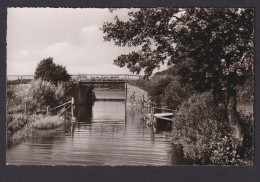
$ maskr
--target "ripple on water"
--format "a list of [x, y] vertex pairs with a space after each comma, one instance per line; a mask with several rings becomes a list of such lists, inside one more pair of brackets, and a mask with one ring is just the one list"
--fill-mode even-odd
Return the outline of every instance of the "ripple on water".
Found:
[[[140, 119], [140, 110], [129, 108], [125, 109], [124, 102], [99, 102], [94, 103], [91, 113], [91, 117], [82, 122], [75, 124], [68, 130], [61, 130], [57, 132], [40, 135], [36, 135], [19, 145], [7, 150], [7, 163], [10, 164], [62, 165], [164, 165], [185, 164], [183, 160], [179, 159], [181, 155], [176, 154], [170, 141], [169, 132], [165, 131], [154, 133], [152, 129], [146, 126]], [[90, 112], [81, 107], [80, 112]], [[81, 115], [88, 117], [86, 113]]]

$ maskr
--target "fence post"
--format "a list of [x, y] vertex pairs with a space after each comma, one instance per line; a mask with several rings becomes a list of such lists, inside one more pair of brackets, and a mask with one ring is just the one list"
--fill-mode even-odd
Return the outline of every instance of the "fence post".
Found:
[[47, 106], [47, 111], [46, 113], [48, 116], [49, 112], [49, 106]]
[[72, 97], [71, 102], [72, 106], [71, 104], [71, 113], [73, 119], [74, 116], [74, 97]]
[[144, 106], [144, 94], [141, 100], [141, 114], [143, 112]]
[[152, 107], [151, 110], [151, 121], [153, 124], [154, 114], [154, 107]]

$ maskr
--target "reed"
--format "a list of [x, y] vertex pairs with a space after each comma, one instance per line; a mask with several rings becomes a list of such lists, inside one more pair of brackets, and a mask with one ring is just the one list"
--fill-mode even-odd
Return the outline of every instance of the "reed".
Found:
[[41, 118], [38, 120], [32, 123], [32, 127], [38, 129], [52, 129], [56, 128], [60, 126], [64, 123], [64, 119], [60, 117], [56, 116], [46, 116], [42, 118]]

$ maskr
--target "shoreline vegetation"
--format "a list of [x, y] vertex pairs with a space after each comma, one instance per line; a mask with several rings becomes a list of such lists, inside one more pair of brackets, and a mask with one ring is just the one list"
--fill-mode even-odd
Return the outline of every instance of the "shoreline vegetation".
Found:
[[[128, 54], [121, 54], [114, 60], [114, 64], [120, 67], [126, 67], [130, 72], [139, 74], [142, 70], [148, 80], [136, 83], [149, 91], [151, 106], [164, 107], [179, 111], [175, 115], [172, 135], [177, 139], [173, 141], [182, 144], [185, 157], [192, 159], [197, 165], [253, 165], [253, 118], [252, 111], [246, 116], [241, 113], [237, 106], [241, 105], [245, 108], [246, 104], [253, 105], [253, 82], [254, 44], [253, 40], [254, 34], [254, 8], [150, 8], [130, 11], [128, 20], [115, 16], [116, 21], [105, 21], [101, 29], [105, 35], [103, 39], [121, 47], [136, 47], [136, 50]], [[162, 64], [168, 65], [167, 70], [153, 74]]]
[[[6, 143], [7, 147], [10, 147], [20, 143], [27, 138], [32, 136], [33, 130], [38, 130], [55, 129], [66, 123], [68, 120], [69, 115], [64, 116], [60, 117], [58, 115], [65, 110], [63, 108], [57, 112], [52, 112], [53, 115], [45, 113], [48, 106], [38, 105], [36, 100], [34, 100], [36, 95], [38, 95], [40, 90], [44, 92], [39, 94], [45, 95], [48, 89], [44, 88], [43, 84], [47, 87], [52, 87], [51, 84], [47, 82], [40, 80], [34, 80], [28, 83], [10, 84], [7, 83], [7, 126], [6, 135], [7, 139]], [[54, 87], [53, 91], [56, 90], [59, 94], [64, 93], [63, 89]], [[38, 88], [34, 85], [37, 84], [42, 85], [38, 87]], [[27, 101], [24, 100], [27, 99]]]
[[186, 84], [181, 85], [178, 76], [176, 78], [169, 67], [167, 71], [159, 72], [149, 79], [147, 80], [133, 80], [129, 83], [144, 90], [148, 91], [151, 105], [155, 107], [162, 107], [176, 110], [173, 119], [172, 131], [171, 136], [173, 144], [182, 146], [184, 157], [196, 165], [203, 165], [207, 164], [214, 165], [253, 165], [253, 152], [254, 148], [253, 139], [253, 83], [248, 79], [242, 86], [238, 87], [237, 98], [237, 115], [241, 128], [242, 138], [235, 138], [232, 131], [232, 123], [229, 122], [225, 110], [225, 104], [214, 101], [212, 91], [197, 92]]
[[[41, 61], [36, 69], [35, 74], [35, 79], [30, 81], [26, 80], [26, 82], [22, 83], [14, 81], [7, 81], [7, 103], [6, 107], [7, 111], [6, 144], [8, 148], [14, 145], [18, 144], [31, 135], [34, 130], [41, 130], [54, 129], [59, 127], [65, 123], [69, 120], [69, 115], [65, 115], [61, 117], [58, 116], [63, 112], [65, 108], [58, 110], [47, 112], [48, 108], [53, 108], [64, 103], [70, 99], [71, 84], [69, 81], [69, 76], [64, 66], [57, 65], [54, 63], [52, 58], [48, 58]], [[53, 70], [49, 69], [52, 68]]]

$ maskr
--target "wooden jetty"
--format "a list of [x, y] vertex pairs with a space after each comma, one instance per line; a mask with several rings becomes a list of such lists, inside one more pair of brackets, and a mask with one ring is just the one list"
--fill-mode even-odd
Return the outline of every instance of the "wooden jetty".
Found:
[[155, 118], [169, 121], [174, 121], [170, 118], [167, 117], [172, 117], [173, 115], [173, 113], [155, 113], [154, 116]]
[[[169, 109], [165, 108], [160, 108], [148, 106], [142, 105], [142, 109], [145, 108], [149, 109], [148, 110], [148, 113], [143, 113], [143, 117], [142, 115], [143, 120], [145, 120], [148, 125], [156, 125], [157, 121], [158, 123], [158, 119], [159, 119], [163, 121], [173, 122], [173, 118], [174, 110]], [[163, 112], [156, 113], [155, 110], [159, 110]]]

